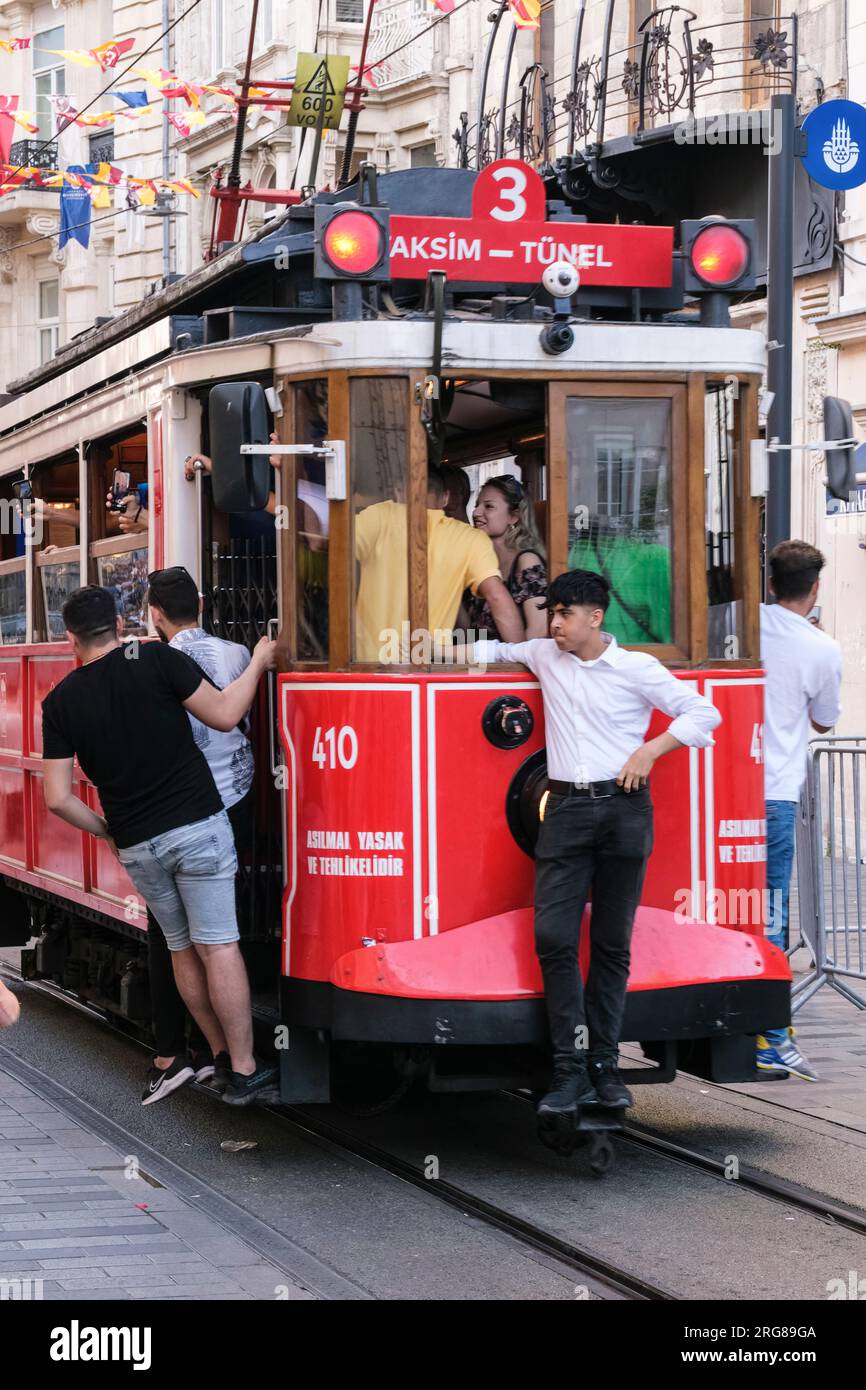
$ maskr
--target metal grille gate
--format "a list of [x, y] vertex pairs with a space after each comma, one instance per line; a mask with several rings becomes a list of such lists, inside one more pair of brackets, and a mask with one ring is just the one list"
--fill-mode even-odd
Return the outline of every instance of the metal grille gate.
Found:
[[[239, 859], [238, 912], [242, 940], [268, 942], [279, 939], [282, 880], [281, 818], [277, 791], [270, 776], [270, 736], [267, 681], [260, 683], [251, 714], [251, 736], [256, 768], [253, 795], [253, 824], [250, 848]], [[203, 624], [207, 632], [251, 648], [266, 633], [268, 621], [278, 616], [277, 585], [277, 557], [266, 541], [232, 540], [224, 544], [212, 543], [207, 552]]]

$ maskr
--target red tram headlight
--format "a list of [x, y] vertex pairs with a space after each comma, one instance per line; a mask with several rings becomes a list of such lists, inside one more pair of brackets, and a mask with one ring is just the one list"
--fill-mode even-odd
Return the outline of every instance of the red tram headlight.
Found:
[[354, 204], [334, 204], [316, 207], [315, 236], [316, 244], [315, 275], [331, 279], [383, 280], [388, 278], [389, 218], [388, 210]]
[[745, 220], [703, 219], [686, 221], [681, 224], [681, 246], [685, 261], [684, 274], [684, 289], [689, 293], [754, 288], [755, 280], [752, 252], [754, 233], [754, 222]]

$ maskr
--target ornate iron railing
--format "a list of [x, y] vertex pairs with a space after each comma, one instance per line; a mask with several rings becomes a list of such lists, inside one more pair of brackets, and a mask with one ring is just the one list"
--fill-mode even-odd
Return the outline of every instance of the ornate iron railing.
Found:
[[[576, 16], [569, 71], [555, 79], [536, 62], [519, 74], [515, 69], [517, 28], [508, 22], [508, 0], [498, 0], [484, 57], [474, 124], [465, 112], [454, 135], [459, 166], [480, 168], [495, 158], [512, 155], [543, 165], [558, 156], [598, 155], [612, 134], [631, 134], [637, 141], [652, 131], [684, 120], [709, 98], [717, 98], [725, 106], [756, 106], [768, 101], [773, 92], [797, 91], [797, 15], [789, 15], [772, 24], [740, 18], [697, 25], [695, 13], [673, 4], [659, 6], [641, 23], [633, 45], [612, 49], [616, 0], [607, 0], [598, 52], [584, 43], [586, 0], [582, 0]], [[491, 100], [491, 75], [496, 64], [503, 71], [498, 100]]]
[[[431, 9], [426, 0], [380, 0], [374, 11], [371, 26], [368, 64], [371, 82], [377, 90], [387, 89], [426, 75], [432, 70], [439, 43], [441, 24], [431, 29]], [[393, 54], [385, 61], [379, 62], [387, 54]]]
[[22, 140], [12, 144], [10, 148], [10, 162], [13, 166], [22, 168], [57, 169], [58, 145], [55, 140], [47, 143], [37, 140]]
[[114, 131], [108, 132], [100, 132], [89, 137], [89, 162], [94, 163], [114, 163], [115, 149]]

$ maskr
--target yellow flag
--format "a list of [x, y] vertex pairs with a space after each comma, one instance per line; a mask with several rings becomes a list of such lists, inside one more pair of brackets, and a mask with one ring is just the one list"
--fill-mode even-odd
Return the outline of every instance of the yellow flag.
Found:
[[91, 200], [93, 208], [107, 208], [111, 206], [112, 202], [112, 197], [109, 188], [105, 186], [100, 186], [95, 184], [91, 189]]
[[86, 51], [76, 50], [44, 50], [44, 51], [64, 57], [68, 62], [83, 66], [101, 67], [100, 63]]

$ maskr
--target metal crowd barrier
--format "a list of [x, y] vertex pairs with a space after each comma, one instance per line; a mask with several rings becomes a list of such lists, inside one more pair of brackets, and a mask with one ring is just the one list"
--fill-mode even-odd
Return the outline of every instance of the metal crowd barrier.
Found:
[[826, 983], [857, 1007], [866, 1010], [866, 999], [845, 981], [866, 981], [866, 840], [862, 825], [863, 797], [866, 792], [866, 736], [839, 736], [817, 738], [809, 744], [806, 784], [800, 806], [797, 831], [798, 881], [801, 937], [812, 953], [813, 969], [793, 987], [792, 1012], [796, 1012]]

